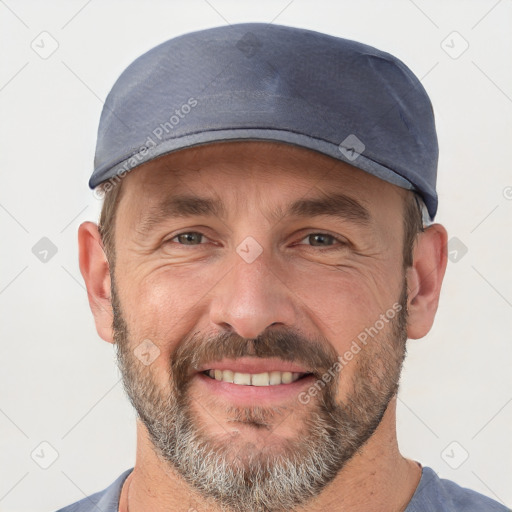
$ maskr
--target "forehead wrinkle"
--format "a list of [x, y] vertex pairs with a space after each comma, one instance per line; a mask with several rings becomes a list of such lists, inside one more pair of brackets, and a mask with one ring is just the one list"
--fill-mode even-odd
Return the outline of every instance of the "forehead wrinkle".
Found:
[[[266, 217], [272, 219], [277, 222], [285, 217], [300, 217], [305, 218], [325, 215], [362, 225], [369, 225], [371, 217], [367, 209], [360, 203], [347, 195], [339, 193], [328, 194], [324, 193], [321, 197], [301, 198], [288, 205], [285, 211], [280, 207], [275, 207], [267, 213]], [[141, 233], [148, 232], [153, 227], [169, 218], [187, 218], [196, 216], [211, 217], [216, 217], [225, 222], [227, 218], [227, 210], [222, 200], [218, 198], [210, 198], [187, 194], [181, 194], [168, 197], [155, 206], [150, 207], [136, 230]]]
[[[177, 182], [178, 193], [163, 198], [156, 204], [148, 204], [145, 212], [141, 212], [135, 229], [143, 234], [148, 232], [156, 225], [170, 218], [211, 217], [216, 217], [226, 224], [227, 216], [239, 217], [241, 208], [247, 210], [250, 198], [246, 197], [245, 192], [237, 186], [230, 187], [236, 207], [236, 211], [229, 211], [215, 187], [210, 187], [209, 194], [205, 195], [195, 193], [193, 189], [183, 183], [183, 175], [191, 175], [201, 176], [203, 170], [196, 160], [193, 165], [181, 166], [173, 162], [161, 161], [152, 177], [156, 178], [161, 173], [170, 173]], [[369, 224], [372, 219], [368, 210], [357, 200], [334, 188], [329, 192], [319, 187], [315, 186], [321, 197], [302, 197], [284, 206], [274, 204], [265, 209], [262, 213], [269, 222], [275, 224], [287, 217], [305, 217], [329, 216], [362, 225]], [[256, 187], [258, 195], [255, 205], [265, 203], [260, 199], [270, 196], [262, 189]], [[153, 187], [157, 185], [156, 181], [145, 176], [145, 184]], [[227, 172], [233, 171], [229, 165], [219, 169]], [[250, 174], [251, 178], [255, 170], [249, 167]], [[265, 180], [265, 187], [272, 185]], [[260, 176], [267, 177], [266, 173], [259, 173]], [[263, 167], [256, 170], [268, 170]]]

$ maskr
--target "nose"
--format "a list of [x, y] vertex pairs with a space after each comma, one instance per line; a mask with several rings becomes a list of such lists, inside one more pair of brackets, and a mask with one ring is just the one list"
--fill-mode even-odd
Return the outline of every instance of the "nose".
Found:
[[214, 288], [212, 300], [210, 304], [210, 319], [212, 323], [224, 330], [230, 330], [247, 339], [254, 339], [271, 325], [294, 326], [297, 318], [295, 302], [297, 298], [287, 283], [282, 268], [276, 264], [273, 268], [264, 251], [256, 260], [249, 263], [236, 255], [233, 259], [234, 263], [231, 269]]

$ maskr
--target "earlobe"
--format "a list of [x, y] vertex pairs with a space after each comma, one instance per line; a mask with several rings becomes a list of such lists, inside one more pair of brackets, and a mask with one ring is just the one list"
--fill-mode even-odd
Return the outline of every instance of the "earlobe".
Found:
[[111, 284], [109, 266], [103, 247], [97, 225], [91, 222], [85, 222], [80, 225], [78, 232], [79, 256], [79, 262], [80, 270], [86, 285], [90, 307], [94, 317], [97, 331], [100, 337], [106, 341], [113, 343], [112, 319], [113, 318], [111, 305], [110, 288]]
[[407, 329], [409, 338], [416, 339], [424, 337], [430, 330], [433, 324], [438, 305], [441, 288], [447, 264], [447, 231], [441, 224], [433, 224], [418, 235], [414, 249], [413, 264], [407, 271], [408, 293], [408, 320]]

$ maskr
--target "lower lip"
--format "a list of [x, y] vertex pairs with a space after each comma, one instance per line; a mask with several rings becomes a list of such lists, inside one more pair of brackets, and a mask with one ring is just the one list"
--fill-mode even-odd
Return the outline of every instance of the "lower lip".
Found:
[[266, 386], [239, 385], [214, 379], [202, 373], [198, 373], [196, 378], [200, 386], [207, 390], [205, 391], [225, 398], [232, 402], [242, 403], [246, 405], [256, 405], [261, 406], [267, 403], [271, 404], [285, 401], [298, 400], [299, 393], [309, 386], [311, 386], [315, 379], [314, 375], [309, 375], [292, 383]]

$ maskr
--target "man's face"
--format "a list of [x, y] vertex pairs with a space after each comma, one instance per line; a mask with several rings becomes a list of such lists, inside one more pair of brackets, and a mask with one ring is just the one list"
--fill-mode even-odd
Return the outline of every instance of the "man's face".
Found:
[[[238, 142], [188, 149], [142, 167], [126, 177], [116, 219], [115, 242], [116, 255], [112, 281], [115, 338], [125, 387], [160, 457], [201, 493], [237, 511], [290, 510], [318, 494], [373, 434], [397, 388], [406, 343], [406, 286], [402, 266], [403, 191], [350, 166], [304, 149], [259, 142]], [[206, 199], [218, 205], [214, 213], [206, 204], [188, 201], [184, 197]]]

